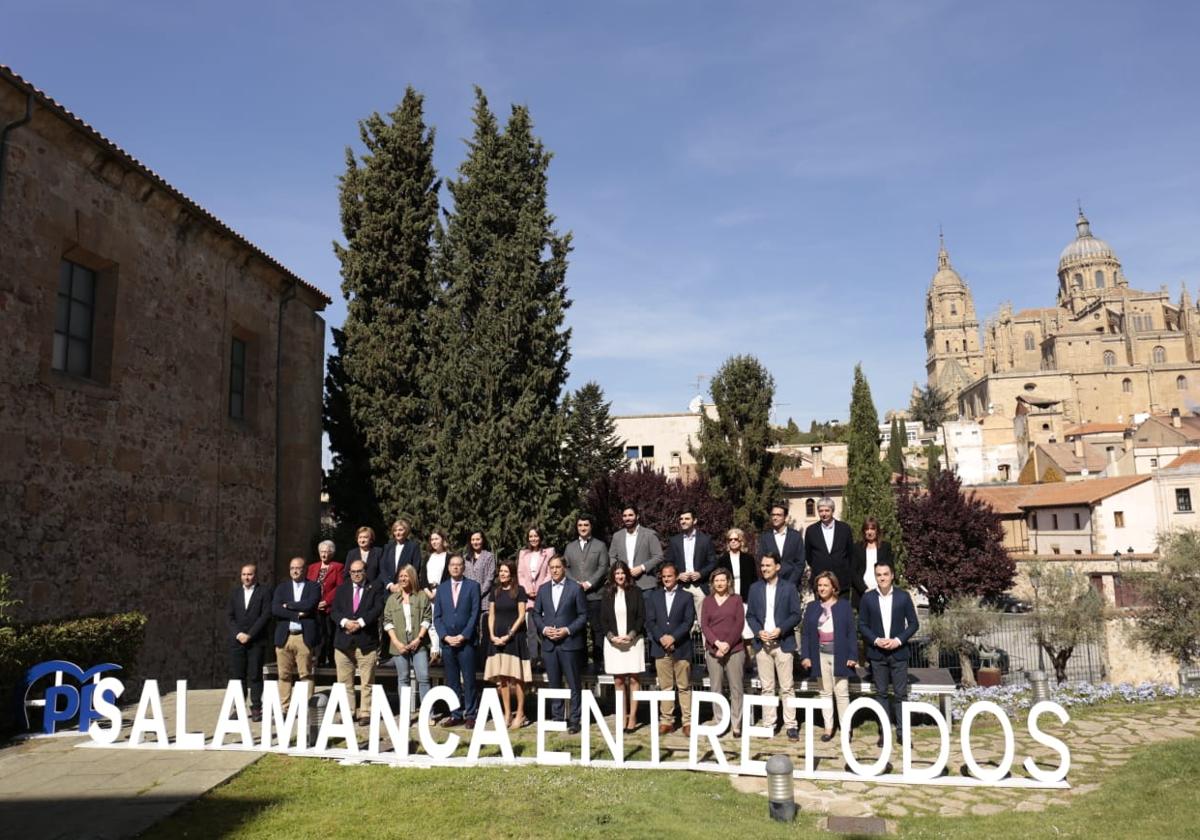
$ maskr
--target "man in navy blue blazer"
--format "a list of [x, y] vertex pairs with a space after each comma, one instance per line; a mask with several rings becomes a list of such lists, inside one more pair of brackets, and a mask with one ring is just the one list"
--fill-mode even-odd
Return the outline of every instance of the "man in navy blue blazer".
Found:
[[411, 537], [411, 526], [406, 519], [398, 519], [393, 523], [391, 532], [393, 539], [386, 544], [381, 554], [369, 558], [366, 573], [366, 577], [369, 582], [376, 582], [385, 586], [388, 594], [397, 591], [396, 575], [399, 569], [406, 565], [411, 565], [417, 569], [421, 569], [421, 553], [417, 541]]
[[[894, 570], [890, 563], [878, 561], [874, 570], [878, 588], [867, 592], [861, 599], [859, 609], [859, 630], [866, 643], [866, 654], [871, 663], [876, 698], [896, 729], [898, 739], [902, 739], [900, 710], [902, 702], [908, 699], [908, 665], [910, 656], [909, 641], [918, 628], [918, 621], [913, 601], [907, 592], [894, 587]], [[894, 698], [889, 707], [888, 698], [889, 684]], [[881, 730], [878, 741], [880, 747], [883, 743], [883, 734]]]
[[268, 588], [257, 584], [257, 565], [248, 562], [240, 568], [240, 585], [231, 594], [227, 609], [227, 620], [231, 678], [243, 681], [243, 688], [249, 690], [251, 707], [250, 712], [252, 721], [260, 721], [262, 714], [263, 668], [268, 641], [267, 626], [271, 613]]
[[[564, 677], [570, 692], [570, 719], [567, 731], [572, 734], [580, 732], [581, 702], [580, 666], [586, 647], [586, 629], [588, 625], [588, 604], [584, 591], [577, 582], [567, 578], [565, 560], [556, 554], [549, 562], [550, 579], [538, 589], [532, 614], [532, 620], [541, 644], [543, 662], [550, 688], [561, 688]], [[562, 701], [557, 699], [552, 702], [551, 712], [552, 718], [561, 722], [564, 718]]]
[[[693, 653], [692, 629], [696, 619], [692, 595], [679, 585], [675, 563], [667, 559], [659, 568], [662, 586], [647, 593], [645, 626], [655, 664], [659, 690], [677, 692], [684, 736], [690, 736], [691, 709], [690, 666]], [[666, 734], [674, 729], [676, 703], [672, 700], [663, 700], [660, 705], [660, 734]]]
[[679, 517], [680, 533], [670, 537], [665, 560], [673, 562], [676, 568], [678, 584], [692, 595], [697, 622], [700, 617], [702, 603], [708, 592], [708, 579], [716, 564], [716, 552], [711, 538], [697, 528], [697, 516], [691, 508], [684, 508]]
[[760, 535], [758, 554], [760, 558], [770, 552], [775, 552], [780, 561], [781, 566], [780, 577], [798, 588], [803, 581], [806, 559], [803, 533], [787, 525], [787, 507], [783, 503], [772, 504], [769, 512], [771, 527]]
[[449, 577], [440, 583], [435, 593], [434, 614], [435, 628], [440, 638], [446, 684], [453, 688], [458, 696], [461, 707], [452, 713], [446, 725], [453, 726], [463, 724], [474, 726], [478, 705], [476, 693], [476, 652], [481, 604], [481, 590], [478, 583], [465, 577], [465, 562], [462, 554], [454, 553], [447, 560]]
[[[795, 656], [797, 647], [795, 630], [802, 617], [800, 597], [797, 588], [781, 576], [781, 566], [778, 554], [773, 549], [766, 552], [760, 560], [761, 579], [752, 584], [748, 597], [746, 620], [752, 632], [756, 665], [763, 695], [775, 694], [776, 684], [783, 709], [783, 723], [789, 740], [796, 741], [800, 738], [795, 708], [786, 705], [786, 701], [794, 695], [794, 678]], [[763, 711], [762, 725], [774, 727], [777, 718], [775, 709], [767, 707]]]
[[277, 585], [272, 599], [271, 612], [277, 619], [274, 638], [279, 694], [282, 707], [286, 710], [290, 702], [293, 684], [297, 680], [312, 682], [314, 657], [320, 642], [317, 607], [321, 598], [321, 588], [316, 582], [305, 580], [305, 561], [303, 557], [293, 557], [289, 564], [289, 580]]

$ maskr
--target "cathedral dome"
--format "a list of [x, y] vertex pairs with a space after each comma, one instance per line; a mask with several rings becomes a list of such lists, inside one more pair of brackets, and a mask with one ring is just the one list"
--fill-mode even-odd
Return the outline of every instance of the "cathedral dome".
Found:
[[931, 281], [931, 288], [966, 287], [960, 275], [951, 266], [948, 253], [941, 241], [938, 256], [938, 268]]
[[1089, 222], [1080, 209], [1076, 224], [1077, 230], [1077, 238], [1066, 246], [1061, 253], [1059, 267], [1060, 271], [1072, 265], [1100, 260], [1116, 260], [1115, 254], [1107, 242], [1092, 235]]

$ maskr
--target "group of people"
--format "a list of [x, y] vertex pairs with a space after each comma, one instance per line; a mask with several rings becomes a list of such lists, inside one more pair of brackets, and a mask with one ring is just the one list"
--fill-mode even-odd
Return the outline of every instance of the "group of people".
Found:
[[[560, 553], [548, 545], [540, 528], [530, 528], [515, 560], [496, 561], [481, 530], [471, 533], [465, 551], [451, 552], [444, 531], [432, 532], [424, 556], [405, 519], [395, 521], [387, 545], [375, 548], [373, 530], [362, 527], [344, 563], [335, 562], [333, 542], [320, 543], [317, 562], [291, 559], [288, 579], [268, 594], [252, 563], [243, 567], [228, 606], [231, 675], [248, 683], [252, 718], [259, 720], [269, 617], [277, 619], [273, 636], [281, 701], [287, 707], [295, 680], [311, 680], [315, 662], [332, 660], [358, 722], [368, 721], [375, 671], [382, 655], [395, 665], [399, 687], [415, 675], [418, 702], [430, 688], [429, 665], [439, 659], [460, 703], [442, 725], [473, 725], [478, 708], [477, 673], [498, 687], [507, 726], [525, 726], [525, 696], [536, 663], [544, 668], [549, 685], [570, 689], [570, 712], [557, 700], [550, 713], [578, 732], [584, 669], [611, 674], [627, 705], [617, 711], [627, 732], [638, 728], [634, 696], [652, 659], [657, 686], [675, 697], [659, 706], [662, 735], [679, 726], [690, 735], [693, 631], [699, 629], [711, 690], [730, 695], [732, 734], [740, 735], [747, 657], [751, 654], [763, 694], [793, 697], [796, 658], [836, 704], [838, 722], [847, 727], [848, 683], [859, 665], [861, 637], [879, 701], [895, 726], [900, 703], [907, 698], [908, 643], [918, 627], [912, 599], [895, 585], [892, 553], [874, 518], [867, 518], [858, 541], [847, 524], [835, 519], [832, 499], [817, 503], [818, 520], [802, 532], [788, 526], [786, 506], [774, 505], [755, 553], [736, 527], [724, 534], [725, 551], [718, 555], [713, 538], [699, 530], [694, 510], [681, 511], [678, 532], [664, 544], [655, 531], [641, 524], [637, 506], [627, 505], [609, 546], [595, 535], [592, 515], [578, 516], [575, 536]], [[790, 740], [799, 740], [795, 710], [782, 703], [782, 712], [767, 706], [762, 725], [780, 726]], [[823, 741], [834, 737], [834, 718], [827, 716]]]

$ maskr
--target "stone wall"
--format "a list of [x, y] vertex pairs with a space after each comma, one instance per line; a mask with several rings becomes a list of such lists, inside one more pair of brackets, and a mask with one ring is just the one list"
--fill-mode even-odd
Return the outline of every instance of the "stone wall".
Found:
[[[222, 610], [243, 562], [258, 561], [263, 579], [278, 578], [277, 553], [305, 553], [317, 525], [320, 478], [320, 419], [325, 297], [288, 274], [140, 167], [44, 103], [35, 108], [33, 121], [10, 135], [4, 196], [0, 216], [0, 461], [0, 504], [7, 536], [0, 569], [13, 575], [19, 618], [31, 620], [136, 609], [150, 616], [141, 671], [164, 680], [186, 677], [200, 685], [225, 677]], [[97, 277], [95, 364], [87, 380], [51, 369], [57, 286], [64, 259], [93, 269]], [[293, 284], [297, 295], [285, 308], [283, 354], [283, 487], [280, 535], [276, 536], [276, 352], [280, 297]], [[247, 343], [246, 418], [229, 417], [230, 348], [234, 336]], [[23, 112], [24, 93], [0, 78], [0, 123]]]

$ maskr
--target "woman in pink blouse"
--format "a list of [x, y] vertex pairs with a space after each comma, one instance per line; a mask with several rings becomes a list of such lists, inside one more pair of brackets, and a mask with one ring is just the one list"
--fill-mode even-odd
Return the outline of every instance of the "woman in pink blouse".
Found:
[[[527, 610], [533, 610], [538, 589], [546, 582], [550, 580], [549, 563], [555, 553], [553, 548], [545, 544], [542, 532], [539, 527], [530, 527], [527, 533], [527, 546], [519, 552], [517, 564], [517, 577], [519, 585], [527, 597]], [[540, 646], [533, 621], [525, 621], [528, 637], [529, 653], [535, 664], [541, 664]]]
[[724, 683], [728, 681], [731, 712], [731, 729], [734, 737], [740, 737], [742, 717], [745, 651], [742, 633], [745, 613], [741, 597], [731, 592], [732, 576], [727, 567], [719, 566], [712, 572], [709, 583], [711, 593], [704, 600], [701, 612], [701, 628], [704, 640], [706, 666], [712, 692], [722, 693]]

